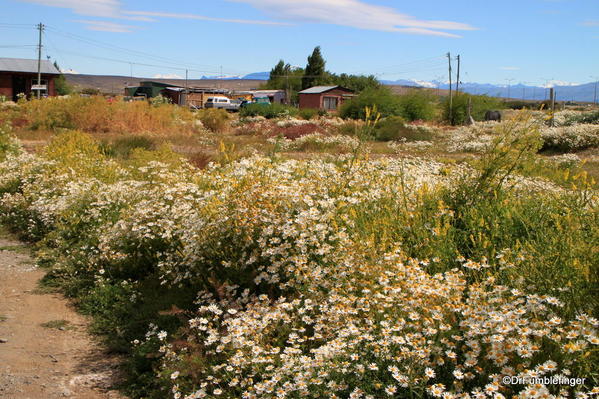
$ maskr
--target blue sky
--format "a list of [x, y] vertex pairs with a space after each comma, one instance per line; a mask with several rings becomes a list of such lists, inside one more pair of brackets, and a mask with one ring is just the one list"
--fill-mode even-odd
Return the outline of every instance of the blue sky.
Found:
[[462, 82], [472, 82], [545, 84], [548, 80], [583, 83], [599, 78], [599, 0], [508, 0], [493, 2], [486, 0], [427, 0], [411, 1], [389, 0], [178, 0], [170, 2], [147, 0], [0, 0], [0, 57], [36, 58], [35, 47], [17, 47], [37, 44], [37, 32], [32, 26], [40, 22], [48, 26], [44, 34], [44, 53], [57, 61], [63, 69], [72, 69], [80, 73], [147, 76], [185, 76], [184, 68], [188, 68], [190, 78], [223, 73], [233, 75], [269, 70], [281, 58], [293, 65], [305, 66], [306, 58], [315, 46], [321, 45], [329, 71], [374, 74], [383, 79], [413, 79], [422, 80], [447, 79], [447, 51], [462, 57]]

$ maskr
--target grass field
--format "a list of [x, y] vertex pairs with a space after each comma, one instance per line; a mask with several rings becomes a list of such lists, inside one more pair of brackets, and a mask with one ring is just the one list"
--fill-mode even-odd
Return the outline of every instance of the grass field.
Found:
[[[597, 192], [599, 125], [587, 122], [583, 113], [556, 114], [557, 127], [547, 128], [543, 112], [515, 112], [500, 123], [480, 123], [467, 127], [379, 120], [374, 112], [361, 122], [328, 117], [309, 120], [241, 118], [215, 113], [192, 113], [166, 105], [103, 104], [99, 99], [85, 100], [102, 109], [93, 117], [70, 117], [68, 106], [81, 106], [82, 99], [56, 100], [53, 104], [30, 103], [13, 106], [2, 115], [7, 124], [0, 133], [0, 215], [2, 223], [35, 244], [37, 262], [49, 270], [44, 282], [74, 298], [81, 311], [94, 317], [93, 327], [113, 350], [127, 354], [125, 391], [133, 397], [164, 398], [584, 398], [598, 394], [599, 217]], [[576, 386], [527, 383], [507, 384], [505, 377], [533, 378], [545, 376], [580, 377], [586, 381]], [[62, 112], [68, 116], [52, 125], [36, 112]], [[116, 114], [123, 118], [115, 129], [111, 128]]]

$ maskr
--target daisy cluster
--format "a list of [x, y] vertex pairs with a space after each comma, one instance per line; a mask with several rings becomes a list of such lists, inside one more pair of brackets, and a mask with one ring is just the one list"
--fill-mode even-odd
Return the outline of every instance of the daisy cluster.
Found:
[[[441, 259], [414, 259], [399, 242], [380, 252], [375, 237], [364, 237], [359, 231], [372, 212], [383, 211], [388, 204], [396, 204], [412, 215], [421, 192], [455, 185], [455, 177], [469, 174], [468, 169], [415, 158], [365, 160], [345, 155], [332, 163], [323, 160], [279, 161], [256, 156], [198, 171], [188, 164], [153, 161], [123, 165], [102, 157], [82, 140], [73, 135], [66, 154], [61, 148], [48, 149], [43, 157], [10, 150], [0, 165], [0, 216], [30, 237], [44, 240], [57, 271], [103, 284], [110, 281], [134, 286], [137, 279], [153, 276], [165, 287], [197, 287], [198, 298], [185, 327], [172, 336], [152, 325], [142, 342], [159, 342], [161, 359], [158, 373], [168, 385], [173, 398], [424, 398], [587, 398], [599, 392], [589, 386], [573, 387], [504, 384], [501, 377], [567, 376], [584, 369], [584, 359], [596, 352], [598, 320], [581, 313], [571, 320], [560, 319], [560, 300], [504, 284], [485, 272], [495, 265], [516, 269], [522, 256], [505, 249], [494, 260], [457, 257], [443, 274], [428, 271]], [[441, 205], [428, 227], [433, 235], [442, 235], [443, 221], [453, 215]]]

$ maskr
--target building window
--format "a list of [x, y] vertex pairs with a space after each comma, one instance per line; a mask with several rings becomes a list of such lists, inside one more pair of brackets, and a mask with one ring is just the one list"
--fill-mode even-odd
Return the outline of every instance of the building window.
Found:
[[324, 97], [323, 100], [323, 106], [325, 110], [336, 110], [338, 105], [338, 101], [337, 97]]

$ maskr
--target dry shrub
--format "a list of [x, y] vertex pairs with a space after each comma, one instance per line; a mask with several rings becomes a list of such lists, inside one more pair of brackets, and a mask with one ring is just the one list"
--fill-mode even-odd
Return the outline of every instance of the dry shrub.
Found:
[[43, 129], [76, 129], [88, 132], [99, 133], [113, 132], [118, 133], [156, 133], [163, 134], [175, 131], [191, 133], [194, 129], [192, 124], [193, 114], [187, 109], [171, 105], [152, 106], [144, 101], [132, 102], [112, 101], [100, 96], [84, 97], [75, 96], [66, 98], [53, 98], [38, 100], [33, 100], [20, 105], [15, 117], [16, 121], [21, 119], [27, 122], [18, 124], [34, 130]]
[[211, 131], [218, 133], [223, 132], [227, 129], [228, 125], [229, 116], [225, 110], [221, 109], [205, 109], [198, 112], [198, 117], [204, 126]]
[[294, 140], [303, 136], [319, 133], [324, 133], [325, 131], [322, 127], [316, 124], [309, 123], [311, 124], [306, 124], [294, 125], [283, 127], [275, 127], [272, 133], [275, 136], [281, 136], [285, 138], [290, 140]]
[[188, 157], [189, 163], [196, 167], [200, 169], [204, 169], [210, 162], [214, 160], [212, 155], [202, 151], [201, 151], [188, 155]]

